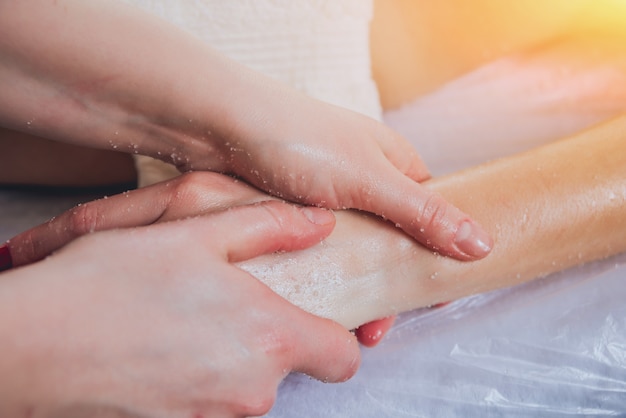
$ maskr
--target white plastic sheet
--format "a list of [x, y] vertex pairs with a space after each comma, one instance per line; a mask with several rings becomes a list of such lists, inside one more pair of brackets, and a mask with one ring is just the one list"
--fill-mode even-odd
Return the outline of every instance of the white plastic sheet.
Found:
[[[426, 309], [402, 315], [385, 340], [376, 348], [363, 350], [362, 368], [350, 382], [332, 385], [320, 383], [300, 375], [291, 375], [281, 385], [276, 405], [269, 417], [511, 417], [626, 416], [626, 254], [610, 259], [575, 268], [514, 288], [466, 298], [440, 309]], [[567, 135], [614, 116], [626, 107], [626, 77], [607, 64], [591, 66], [547, 63], [542, 60], [517, 57], [493, 63], [449, 84], [439, 91], [386, 115], [386, 121], [405, 135], [418, 149], [434, 174], [442, 174], [491, 159], [521, 151]]]
[[290, 375], [280, 388], [278, 402], [269, 417], [504, 417], [621, 416], [626, 413], [626, 309], [625, 298], [626, 256], [619, 256], [609, 260], [580, 267], [514, 288], [466, 298], [439, 309], [425, 309], [402, 315], [385, 340], [375, 349], [364, 349], [362, 368], [350, 382], [332, 385], [320, 383], [300, 375]]

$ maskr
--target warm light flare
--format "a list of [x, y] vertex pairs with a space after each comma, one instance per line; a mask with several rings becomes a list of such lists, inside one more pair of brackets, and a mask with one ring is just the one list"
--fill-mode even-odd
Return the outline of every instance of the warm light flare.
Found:
[[597, 30], [623, 33], [626, 32], [626, 0], [587, 0], [581, 17], [581, 23], [585, 26], [590, 27]]

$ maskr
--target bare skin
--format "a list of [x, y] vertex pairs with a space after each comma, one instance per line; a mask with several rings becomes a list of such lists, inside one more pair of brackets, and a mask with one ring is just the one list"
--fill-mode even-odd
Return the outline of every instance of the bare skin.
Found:
[[[623, 2], [612, 0], [597, 2], [558, 0], [547, 5], [540, 1], [526, 2], [514, 11], [497, 1], [483, 0], [470, 5], [454, 0], [436, 3], [399, 0], [375, 1], [375, 11], [371, 34], [373, 73], [378, 86], [384, 108], [396, 107], [488, 61], [511, 53], [530, 52], [538, 49], [569, 50], [569, 57], [579, 55], [582, 49], [604, 56], [610, 55], [611, 63], [621, 68], [626, 66], [621, 46], [625, 35], [622, 18], [626, 9]], [[67, 159], [67, 164], [59, 165], [56, 158], [41, 159], [38, 170], [29, 170], [30, 153], [36, 154], [42, 139], [22, 142], [20, 147], [25, 153], [12, 153], [10, 160], [16, 168], [8, 174], [0, 170], [0, 183], [25, 184], [32, 182], [39, 184], [53, 183], [72, 186], [76, 185], [74, 173], [78, 170], [85, 172], [80, 165], [84, 152], [60, 146]], [[89, 156], [98, 154], [98, 159], [103, 165], [122, 166], [124, 171], [99, 172], [93, 175], [83, 175], [81, 182], [118, 182], [120, 173], [127, 173], [131, 178], [130, 160], [113, 154], [90, 151]], [[0, 132], [0, 145], [4, 149], [15, 147], [11, 132]], [[24, 142], [31, 142], [33, 146], [26, 146]], [[589, 55], [585, 53], [585, 59], [589, 62]]]
[[[0, 415], [7, 418], [56, 417], [243, 417], [263, 415], [272, 407], [278, 384], [291, 371], [299, 371], [330, 382], [347, 380], [358, 369], [360, 355], [355, 338], [337, 323], [305, 313], [232, 264], [263, 253], [301, 249], [317, 243], [331, 231], [335, 222], [331, 212], [316, 208], [299, 208], [280, 202], [267, 202], [171, 223], [92, 234], [77, 240], [45, 261], [3, 273], [0, 282], [0, 336], [4, 344], [0, 358]], [[150, 242], [150, 251], [136, 251]]]
[[[527, 281], [575, 265], [626, 251], [626, 235], [621, 227], [626, 221], [626, 154], [625, 146], [626, 117], [622, 117], [577, 135], [519, 155], [509, 157], [427, 182], [428, 187], [476, 216], [496, 239], [493, 253], [483, 260], [468, 264], [442, 257], [423, 248], [390, 224], [370, 216], [349, 211], [336, 213], [337, 223], [331, 235], [318, 246], [300, 252], [268, 255], [241, 263], [241, 267], [260, 279], [285, 298], [309, 312], [332, 319], [349, 328], [400, 312]], [[171, 220], [221, 210], [227, 206], [254, 203], [269, 197], [242, 183], [226, 177], [196, 173], [190, 176], [84, 206], [78, 212], [72, 211], [9, 241], [17, 263], [24, 264], [37, 260], [88, 231], [132, 226]], [[115, 209], [132, 203], [137, 209], [131, 217], [119, 215]], [[585, 159], [579, 158], [581, 148], [585, 150]]]
[[[455, 258], [469, 260], [484, 257], [490, 250], [490, 237], [466, 215], [418, 184], [430, 175], [415, 150], [404, 138], [381, 123], [357, 113], [313, 99], [227, 58], [187, 32], [140, 10], [119, 2], [66, 0], [25, 2], [9, 0], [0, 4], [0, 77], [5, 88], [0, 98], [0, 126], [14, 130], [69, 143], [150, 156], [176, 165], [181, 171], [206, 170], [236, 175], [272, 195], [296, 202], [336, 209], [354, 208], [371, 212], [390, 219], [421, 243]], [[154, 48], [154, 39], [159, 39], [159, 48]]]
[[[583, 263], [626, 251], [626, 233], [622, 227], [626, 221], [626, 116], [576, 136], [520, 155], [507, 158], [428, 182], [429, 186], [480, 220], [495, 238], [494, 251], [488, 258], [466, 265], [419, 248], [389, 225], [361, 215], [337, 213], [337, 228], [323, 246], [295, 255], [275, 255], [247, 262], [244, 267], [293, 302], [307, 310], [336, 320], [348, 328], [396, 313], [520, 283]], [[303, 267], [309, 265], [312, 278], [301, 280]], [[585, 150], [586, 159], [579, 158], [581, 148]]]
[[[626, 7], [620, 0], [604, 0], [595, 2], [560, 0], [547, 3], [537, 0], [527, 1], [513, 12], [510, 4], [492, 0], [481, 0], [470, 4], [456, 0], [437, 2], [394, 0], [376, 0], [374, 17], [371, 26], [372, 69], [384, 109], [393, 109], [439, 87], [443, 84], [489, 61], [514, 53], [534, 54], [548, 52], [553, 60], [571, 63], [573, 59], [588, 65], [599, 62], [608, 62], [615, 68], [626, 68], [626, 57], [622, 47], [625, 34], [623, 19]], [[125, 173], [124, 182], [134, 180], [130, 157], [94, 149], [88, 152], [88, 156], [97, 156], [98, 166], [91, 171], [82, 165], [86, 151], [21, 133], [0, 128], [0, 149], [16, 151], [0, 155], [0, 184], [51, 184], [74, 187], [78, 180], [75, 173], [80, 172], [80, 184], [90, 182], [95, 185], [119, 182], [120, 173]], [[31, 167], [31, 155], [39, 155], [38, 170]], [[100, 165], [112, 167], [109, 171], [97, 169]], [[41, 154], [42, 146], [54, 152]], [[61, 165], [58, 158], [62, 153], [65, 160]]]
[[[468, 210], [475, 211], [497, 238], [498, 252], [474, 267], [433, 256], [391, 226], [360, 215], [346, 214], [347, 221], [340, 220], [337, 231], [326, 243], [309, 253], [303, 252], [291, 259], [286, 255], [279, 256], [279, 265], [272, 258], [272, 278], [279, 272], [284, 280], [274, 288], [308, 310], [322, 315], [335, 318], [348, 327], [403, 310], [519, 282], [584, 261], [601, 257], [624, 250], [623, 240], [614, 226], [624, 222], [624, 196], [620, 168], [625, 164], [618, 156], [624, 153], [618, 142], [601, 140], [602, 146], [594, 147], [593, 141], [577, 140], [572, 148], [556, 148], [551, 151], [539, 150], [510, 164], [520, 170], [512, 172], [497, 163], [476, 171], [470, 171], [459, 177], [433, 181], [430, 187]], [[310, 283], [293, 282], [295, 261], [315, 267], [326, 266], [332, 271], [315, 270], [316, 275], [325, 279]], [[583, 146], [594, 155], [595, 164], [576, 160], [577, 154], [573, 150]], [[360, 255], [358, 263], [345, 256], [340, 261], [328, 254], [344, 248]], [[267, 279], [267, 265], [255, 263], [242, 266]], [[584, 174], [598, 172], [597, 167], [606, 164], [613, 172], [601, 170], [593, 182]], [[553, 153], [564, 159], [549, 170], [543, 170], [555, 159]], [[93, 219], [88, 217], [76, 223], [78, 232]], [[324, 299], [329, 289], [346, 299], [337, 304], [334, 294]], [[480, 60], [459, 72], [442, 73], [447, 79], [478, 64]], [[480, 202], [468, 195], [469, 191], [488, 198]], [[565, 198], [576, 201], [576, 208], [564, 207]], [[512, 188], [510, 179], [516, 175], [524, 178]], [[430, 89], [427, 83], [410, 94]], [[61, 271], [60, 255], [52, 257]], [[563, 163], [568, 160], [581, 163], [574, 167]], [[510, 219], [530, 220], [515, 225]], [[536, 240], [543, 240], [552, 246], [538, 245]], [[623, 121], [618, 121], [615, 130], [623, 129]], [[220, 204], [238, 204], [230, 198]], [[266, 197], [255, 192], [253, 200]], [[582, 216], [591, 213], [598, 217], [591, 219]], [[601, 137], [608, 136], [607, 131], [598, 131]], [[318, 297], [313, 304], [307, 295]], [[533, 172], [541, 166], [541, 176]], [[525, 204], [530, 212], [520, 212]], [[313, 286], [303, 292], [302, 285]], [[438, 80], [431, 85], [437, 85], [446, 80]], [[361, 257], [369, 261], [364, 266]], [[407, 101], [401, 97], [397, 104]], [[370, 232], [364, 236], [362, 228]], [[380, 271], [388, 267], [386, 275]], [[330, 260], [322, 265], [319, 260]], [[503, 177], [510, 176], [508, 183]], [[516, 266], [511, 260], [520, 262]], [[354, 301], [346, 305], [345, 300]]]

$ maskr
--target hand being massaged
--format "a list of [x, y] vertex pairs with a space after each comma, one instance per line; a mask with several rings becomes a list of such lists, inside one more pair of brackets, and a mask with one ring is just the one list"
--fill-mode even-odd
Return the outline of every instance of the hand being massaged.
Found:
[[[226, 176], [205, 172], [187, 173], [169, 181], [79, 205], [41, 225], [37, 226], [14, 237], [7, 243], [14, 267], [31, 264], [48, 256], [80, 237], [94, 232], [137, 227], [217, 213], [233, 207], [256, 204], [262, 202], [275, 199], [243, 183]], [[392, 325], [394, 317], [389, 317], [363, 325], [356, 330], [356, 336], [363, 345], [371, 347], [377, 344]]]

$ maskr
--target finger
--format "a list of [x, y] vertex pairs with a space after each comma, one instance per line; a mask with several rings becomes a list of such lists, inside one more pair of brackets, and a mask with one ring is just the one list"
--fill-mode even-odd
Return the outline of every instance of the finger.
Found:
[[14, 263], [13, 262], [9, 246], [6, 244], [4, 244], [0, 246], [0, 272], [7, 270], [12, 268]]
[[467, 215], [451, 204], [438, 194], [406, 177], [388, 162], [385, 167], [375, 171], [371, 170], [367, 172], [368, 190], [375, 191], [360, 202], [361, 206], [356, 208], [372, 212], [389, 219], [408, 234], [427, 247], [444, 255], [451, 256], [460, 260], [470, 260], [483, 258], [491, 251], [492, 241], [487, 232]]
[[[491, 251], [492, 241], [486, 231], [467, 216], [440, 196], [414, 183], [426, 180], [431, 177], [425, 165], [410, 143], [400, 134], [382, 125], [377, 137], [382, 150], [389, 162], [396, 170], [387, 170], [389, 176], [379, 175], [379, 179], [394, 179], [393, 183], [382, 185], [378, 189], [383, 189], [383, 195], [376, 194], [377, 198], [365, 202], [364, 209], [389, 218], [410, 235], [426, 246], [443, 254], [462, 260], [481, 259]], [[407, 193], [408, 206], [402, 206], [402, 193]], [[415, 182], [406, 181], [407, 177]]]
[[342, 382], [347, 380], [355, 374], [360, 364], [360, 352], [356, 338], [342, 326], [330, 320], [317, 317], [300, 310], [301, 315], [297, 319], [297, 332], [293, 348], [291, 370], [306, 374], [324, 382]]
[[173, 180], [161, 183], [80, 205], [45, 223], [22, 233], [11, 239], [8, 244], [15, 266], [27, 264], [40, 260], [82, 235], [99, 231], [148, 225], [159, 222], [201, 215], [236, 205], [252, 203], [268, 197], [253, 188], [224, 175], [198, 172], [183, 175]]
[[359, 342], [366, 347], [374, 347], [380, 342], [395, 322], [396, 316], [390, 316], [385, 318], [367, 323], [357, 328], [355, 334]]
[[335, 224], [335, 218], [332, 212], [327, 210], [313, 207], [301, 207], [279, 201], [268, 201], [253, 205], [238, 207], [210, 216], [210, 224], [200, 225], [204, 231], [200, 233], [214, 238], [208, 245], [216, 245], [215, 240], [219, 240], [218, 244], [222, 248], [225, 258], [231, 262], [243, 261], [261, 255], [279, 251], [291, 251], [306, 248], [318, 243], [330, 234]]
[[47, 222], [22, 233], [10, 239], [8, 243], [16, 266], [32, 263], [45, 257], [82, 235], [103, 230], [145, 225], [152, 223], [161, 216], [166, 206], [167, 200], [157, 193], [150, 199], [143, 198], [150, 193], [145, 188], [135, 191], [79, 205], [54, 218]]

